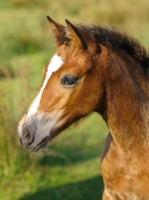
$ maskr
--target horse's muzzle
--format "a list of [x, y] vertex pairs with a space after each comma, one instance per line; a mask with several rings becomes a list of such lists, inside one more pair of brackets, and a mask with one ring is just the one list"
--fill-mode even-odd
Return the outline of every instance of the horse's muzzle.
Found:
[[44, 148], [47, 144], [49, 139], [52, 134], [50, 133], [52, 132], [51, 127], [47, 126], [48, 125], [44, 123], [39, 120], [39, 118], [33, 116], [28, 119], [26, 121], [24, 117], [19, 124], [18, 129], [18, 135], [20, 143], [23, 147], [29, 150], [33, 151], [37, 151]]
[[37, 151], [41, 149], [45, 148], [46, 144], [47, 145], [49, 138], [49, 136], [43, 136], [43, 138], [36, 136], [36, 133], [32, 132], [34, 131], [28, 127], [24, 127], [24, 129], [22, 131], [22, 135], [19, 139], [21, 145], [25, 148], [32, 151]]
[[35, 136], [32, 130], [28, 127], [24, 127], [24, 129], [22, 131], [22, 137], [20, 139], [20, 144], [25, 147], [27, 148], [34, 142]]

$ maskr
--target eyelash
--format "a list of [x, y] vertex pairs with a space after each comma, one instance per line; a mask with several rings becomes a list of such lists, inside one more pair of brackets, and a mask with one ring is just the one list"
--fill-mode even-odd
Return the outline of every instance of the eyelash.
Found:
[[72, 86], [76, 85], [76, 84], [78, 80], [78, 78], [68, 75], [64, 76], [61, 80], [61, 83], [64, 85], [70, 87], [68, 86]]

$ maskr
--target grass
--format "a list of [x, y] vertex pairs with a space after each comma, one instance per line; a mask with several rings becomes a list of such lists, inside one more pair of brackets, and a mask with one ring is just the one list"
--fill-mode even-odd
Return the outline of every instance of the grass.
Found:
[[18, 123], [30, 103], [35, 96], [41, 83], [42, 73], [42, 69], [54, 53], [52, 33], [49, 34], [49, 26], [45, 15], [49, 15], [54, 19], [63, 24], [65, 18], [76, 23], [84, 22], [85, 23], [96, 22], [107, 25], [111, 24], [121, 28], [130, 34], [138, 38], [147, 48], [149, 45], [149, 40], [148, 33], [149, 29], [148, 22], [149, 9], [147, 1], [143, 0], [139, 3], [134, 0], [122, 0], [121, 4], [116, 0], [99, 0], [90, 0], [54, 1], [42, 0], [44, 1], [35, 0], [31, 1], [27, 0], [8, 0], [10, 1], [0, 0], [0, 25], [1, 23], [0, 36], [1, 49], [0, 58], [0, 199], [11, 200], [31, 200], [35, 199], [42, 200], [62, 199], [66, 200], [101, 199], [101, 195], [103, 190], [103, 184], [99, 168], [100, 162], [100, 157], [107, 131], [107, 127], [101, 118], [96, 113], [82, 121], [78, 127], [72, 127], [65, 131], [50, 143], [45, 152], [31, 153], [19, 146], [16, 132]]

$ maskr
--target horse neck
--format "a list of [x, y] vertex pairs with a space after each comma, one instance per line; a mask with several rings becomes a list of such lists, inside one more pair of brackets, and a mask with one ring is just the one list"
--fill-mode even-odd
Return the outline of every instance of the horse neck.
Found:
[[115, 52], [110, 53], [110, 61], [109, 66], [106, 73], [107, 74], [106, 81], [106, 107], [105, 111], [102, 115], [108, 125], [114, 141], [119, 146], [126, 151], [128, 149], [135, 149], [134, 145], [143, 145], [144, 141], [144, 137], [147, 137], [148, 132], [147, 127], [149, 121], [149, 117], [146, 116], [149, 110], [149, 107], [147, 106], [149, 97], [149, 83], [147, 77], [146, 78], [142, 67], [139, 63], [126, 55], [118, 54]]

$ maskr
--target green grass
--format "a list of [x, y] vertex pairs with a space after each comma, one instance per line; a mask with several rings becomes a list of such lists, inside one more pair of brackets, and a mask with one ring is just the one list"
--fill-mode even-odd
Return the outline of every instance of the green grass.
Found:
[[57, 138], [50, 142], [45, 152], [31, 153], [19, 146], [16, 132], [18, 123], [32, 100], [35, 96], [41, 83], [42, 75], [42, 69], [54, 53], [53, 41], [46, 15], [50, 15], [55, 20], [63, 24], [66, 18], [72, 22], [78, 23], [82, 22], [87, 23], [97, 22], [106, 25], [111, 24], [121, 28], [129, 34], [133, 35], [139, 39], [147, 48], [149, 45], [149, 39], [148, 35], [149, 29], [148, 21], [149, 15], [148, 1], [144, 0], [137, 2], [134, 0], [122, 0], [120, 4], [118, 0], [81, 0], [74, 0], [70, 1], [66, 0], [61, 1], [37, 0], [7, 0], [0, 0], [0, 42], [1, 46], [0, 57], [0, 200], [31, 200], [38, 199], [45, 200], [62, 199], [66, 200], [101, 199], [101, 195], [103, 190], [103, 184], [100, 172], [100, 156], [108, 129], [102, 119], [96, 113], [82, 121], [78, 127], [72, 127], [60, 134]]

